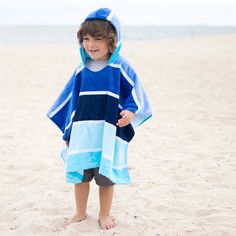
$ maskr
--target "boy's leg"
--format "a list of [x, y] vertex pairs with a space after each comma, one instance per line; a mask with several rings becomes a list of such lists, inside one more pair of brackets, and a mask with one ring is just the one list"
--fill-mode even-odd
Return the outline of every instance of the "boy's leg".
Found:
[[65, 226], [71, 223], [73, 223], [81, 221], [85, 219], [86, 218], [86, 214], [87, 204], [90, 187], [89, 182], [82, 182], [84, 183], [76, 184], [74, 185], [75, 199], [76, 207], [76, 211], [75, 215], [68, 220], [65, 225]]
[[90, 186], [89, 182], [82, 182], [84, 183], [76, 184], [75, 185], [75, 192], [76, 210], [76, 214], [83, 216], [86, 216], [87, 204], [88, 198], [90, 187]]
[[116, 225], [116, 224], [110, 215], [110, 212], [112, 203], [114, 188], [114, 186], [100, 186], [99, 189], [100, 204], [99, 221], [101, 228], [105, 230], [106, 229], [110, 229], [115, 227]]

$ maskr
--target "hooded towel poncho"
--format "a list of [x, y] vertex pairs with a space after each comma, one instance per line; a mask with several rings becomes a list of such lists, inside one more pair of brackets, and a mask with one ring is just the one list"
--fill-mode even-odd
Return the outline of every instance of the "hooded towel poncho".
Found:
[[[127, 152], [128, 144], [134, 135], [134, 129], [146, 120], [151, 117], [151, 109], [143, 87], [135, 72], [129, 64], [119, 54], [121, 46], [120, 26], [117, 18], [110, 9], [102, 8], [90, 14], [85, 20], [101, 19], [108, 20], [115, 27], [117, 35], [117, 46], [115, 51], [109, 59], [107, 66], [99, 71], [95, 72], [88, 69], [85, 64], [86, 60], [89, 57], [81, 45], [80, 51], [82, 62], [75, 70], [65, 87], [48, 112], [48, 116], [59, 128], [63, 133], [63, 140], [70, 140], [69, 148], [65, 147], [62, 152], [62, 157], [66, 166], [66, 178], [68, 183], [81, 183], [83, 179], [84, 170], [87, 169], [99, 167], [99, 173], [107, 177], [113, 182], [117, 184], [126, 184], [130, 183], [130, 179], [127, 164]], [[135, 113], [135, 116], [130, 124], [121, 128], [116, 126], [117, 121], [122, 117], [118, 114], [123, 110], [128, 110]]]

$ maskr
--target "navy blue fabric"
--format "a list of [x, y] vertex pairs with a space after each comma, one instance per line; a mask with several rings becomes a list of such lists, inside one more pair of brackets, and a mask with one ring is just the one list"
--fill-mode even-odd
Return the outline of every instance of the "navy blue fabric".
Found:
[[130, 142], [134, 136], [135, 134], [135, 132], [131, 124], [126, 125], [128, 126], [122, 127], [118, 127], [117, 129], [116, 136], [119, 137], [124, 140], [128, 142]]
[[77, 109], [75, 114], [74, 121], [93, 120], [104, 120], [109, 123], [116, 125], [118, 117], [118, 99], [108, 95], [85, 95], [83, 96], [79, 96], [78, 101]]
[[[78, 109], [76, 111], [75, 116], [73, 121], [96, 120], [104, 120], [109, 123], [115, 125], [116, 125], [117, 121], [122, 118], [120, 114], [121, 110], [122, 109], [118, 109], [118, 99], [115, 98], [107, 95], [86, 95], [84, 96], [79, 96], [78, 101], [78, 106], [77, 104]], [[128, 125], [124, 127], [117, 127], [117, 130], [116, 135], [122, 139], [128, 142], [133, 138], [135, 133], [133, 128], [131, 124]]]
[[[116, 136], [117, 136], [126, 141], [129, 142], [131, 141], [135, 134], [135, 132], [133, 126], [130, 124], [126, 125], [128, 126], [122, 127], [117, 126], [119, 127], [117, 127]], [[122, 118], [120, 114], [120, 112], [123, 110], [119, 109], [118, 110], [118, 119], [121, 119]]]

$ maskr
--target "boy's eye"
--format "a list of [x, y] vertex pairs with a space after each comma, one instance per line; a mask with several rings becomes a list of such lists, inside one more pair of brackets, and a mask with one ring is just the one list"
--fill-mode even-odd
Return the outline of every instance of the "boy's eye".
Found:
[[89, 40], [88, 37], [83, 37], [83, 41]]

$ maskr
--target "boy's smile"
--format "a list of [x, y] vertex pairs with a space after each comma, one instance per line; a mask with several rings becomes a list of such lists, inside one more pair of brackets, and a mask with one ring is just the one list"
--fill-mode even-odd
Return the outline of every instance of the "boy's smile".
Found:
[[91, 58], [91, 59], [96, 60], [108, 60], [109, 56], [109, 50], [108, 41], [105, 39], [99, 36], [95, 37], [95, 38], [87, 34], [88, 35], [83, 36], [83, 46], [85, 50]]

